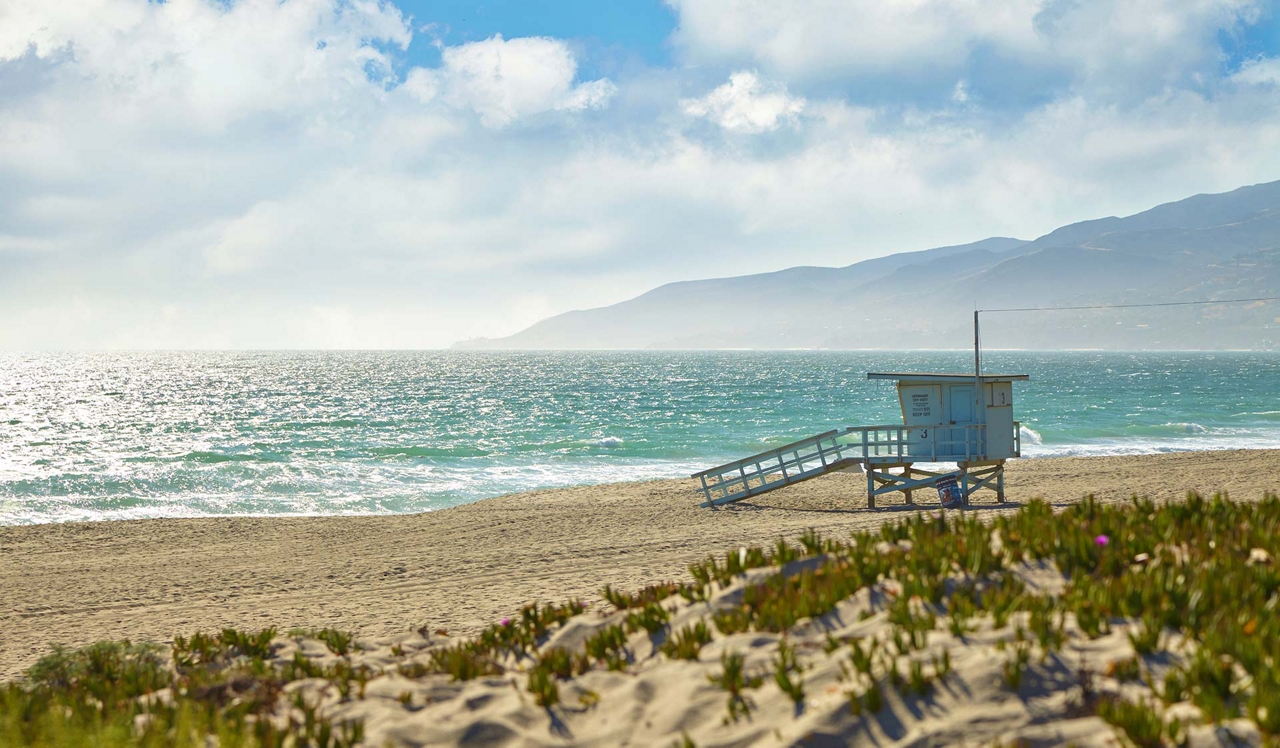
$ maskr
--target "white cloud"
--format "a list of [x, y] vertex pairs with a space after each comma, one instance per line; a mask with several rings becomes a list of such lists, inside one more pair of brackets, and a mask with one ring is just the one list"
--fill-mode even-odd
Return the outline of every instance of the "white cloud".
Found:
[[499, 34], [487, 40], [444, 48], [442, 66], [438, 69], [414, 68], [407, 77], [406, 89], [424, 102], [439, 98], [453, 107], [475, 110], [487, 127], [502, 127], [521, 117], [551, 111], [576, 111], [603, 106], [616, 91], [614, 84], [605, 78], [574, 86], [577, 65], [573, 55], [563, 41], [540, 37], [505, 39]]
[[88, 3], [11, 0], [0, 18], [0, 61], [27, 57], [65, 64], [49, 73], [60, 76], [63, 89], [79, 84], [82, 94], [98, 97], [98, 116], [139, 126], [168, 123], [178, 127], [217, 131], [243, 118], [261, 115], [296, 116], [300, 109], [377, 95], [391, 73], [390, 62], [376, 43], [406, 48], [412, 35], [398, 8], [382, 0], [347, 2], [336, 0], [243, 0], [225, 5], [211, 0], [173, 0], [161, 4], [136, 0], [92, 0]]
[[833, 69], [883, 70], [905, 66], [952, 65], [964, 58], [975, 41], [991, 39], [1027, 44], [1035, 37], [1031, 22], [1039, 3], [1029, 0], [999, 0], [958, 3], [938, 0], [910, 0], [906, 2], [878, 2], [874, 0], [816, 0], [799, 4], [774, 0], [666, 0], [680, 16], [676, 43], [696, 60], [752, 59], [786, 75], [803, 75]]
[[804, 110], [806, 103], [804, 99], [789, 96], [785, 87], [780, 85], [766, 86], [754, 72], [741, 71], [732, 74], [728, 82], [718, 87], [702, 98], [681, 101], [684, 111], [691, 116], [708, 118], [727, 130], [748, 133], [758, 133], [775, 130], [784, 122], [793, 121]]
[[1152, 92], [1193, 81], [1220, 66], [1219, 34], [1234, 30], [1242, 24], [1256, 21], [1266, 6], [1265, 0], [1111, 0], [1080, 3], [1069, 0], [1048, 1], [1034, 18], [1039, 42], [1029, 50], [1032, 55], [1046, 55], [1074, 71], [1077, 87], [1129, 96], [1136, 89]]
[[[840, 65], [888, 65], [859, 57], [871, 48], [907, 67], [967, 59], [976, 40], [1081, 61], [1098, 22], [1078, 3], [1056, 22], [1016, 1], [1000, 7], [922, 2], [885, 4], [874, 12], [898, 24], [851, 34], [864, 50], [821, 52], [839, 33], [788, 21], [765, 2], [749, 7], [786, 25], [746, 46], [743, 65], [641, 71], [637, 79], [578, 81], [578, 63], [563, 40], [500, 38], [443, 49], [440, 68], [411, 70], [399, 86], [391, 74], [410, 39], [404, 16], [392, 4], [367, 0], [84, 0], [78, 3], [0, 1], [0, 346], [158, 347], [439, 346], [469, 336], [507, 334], [550, 313], [622, 300], [661, 282], [810, 264], [842, 265], [870, 256], [1002, 234], [1031, 236], [1068, 221], [1140, 210], [1153, 203], [1280, 178], [1280, 101], [1274, 94], [1274, 60], [1252, 61], [1217, 91], [1173, 85], [1154, 61], [1177, 40], [1199, 40], [1240, 9], [1214, 2], [1168, 7], [1175, 17], [1111, 57], [1028, 109], [991, 113], [978, 72], [940, 72], [939, 99], [897, 108], [859, 101], [857, 79], [828, 88], [803, 78]], [[1109, 64], [1147, 81], [1145, 93], [1116, 100], [1099, 92]], [[818, 0], [837, 29], [856, 20], [848, 3]], [[723, 33], [765, 33], [738, 13]], [[683, 14], [680, 42], [694, 56], [691, 15]], [[586, 125], [566, 113], [609, 105]], [[808, 3], [784, 6], [803, 20]], [[774, 130], [787, 137], [732, 137]]]
[[1265, 5], [1263, 0], [1006, 0], [907, 0], [899, 2], [872, 0], [816, 0], [800, 3], [777, 0], [665, 0], [680, 16], [675, 42], [687, 60], [701, 64], [751, 64], [784, 79], [878, 76], [892, 78], [936, 77], [950, 81], [980, 54], [1007, 61], [1002, 68], [984, 70], [988, 76], [1021, 75], [1024, 65], [1036, 70], [1060, 72], [1076, 83], [1106, 89], [1144, 85], [1154, 90], [1217, 63], [1217, 33], [1257, 19]]
[[1270, 58], [1259, 58], [1249, 61], [1240, 68], [1231, 78], [1237, 82], [1254, 85], [1280, 85], [1280, 57], [1272, 57]]
[[254, 270], [269, 263], [272, 254], [289, 247], [301, 228], [301, 219], [283, 212], [277, 201], [265, 200], [256, 204], [245, 213], [227, 222], [218, 232], [217, 239], [205, 245], [203, 250], [206, 271], [214, 275], [240, 275]]

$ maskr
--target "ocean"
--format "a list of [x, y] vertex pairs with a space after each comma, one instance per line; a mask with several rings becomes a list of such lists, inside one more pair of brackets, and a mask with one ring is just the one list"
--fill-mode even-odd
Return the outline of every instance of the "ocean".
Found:
[[[384, 514], [425, 511], [537, 488], [680, 476], [832, 428], [900, 422], [894, 383], [866, 380], [867, 371], [972, 371], [972, 352], [431, 352], [278, 352], [0, 353], [0, 525], [69, 521], [234, 515]], [[1024, 457], [1131, 454], [1203, 449], [1280, 447], [1280, 353], [1137, 353], [985, 351], [985, 373], [1029, 373], [1030, 382], [1015, 384], [1015, 418], [1021, 421]]]

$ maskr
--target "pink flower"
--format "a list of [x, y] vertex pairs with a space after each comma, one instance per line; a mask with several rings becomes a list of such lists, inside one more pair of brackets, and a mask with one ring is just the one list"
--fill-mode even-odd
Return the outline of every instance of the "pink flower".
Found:
[[1109, 537], [1106, 535], [1099, 535], [1095, 538], [1095, 542], [1097, 545], [1104, 546], [1109, 543]]
[[510, 620], [509, 618], [505, 618], [501, 620], [500, 625], [505, 626], [511, 625], [510, 624]]

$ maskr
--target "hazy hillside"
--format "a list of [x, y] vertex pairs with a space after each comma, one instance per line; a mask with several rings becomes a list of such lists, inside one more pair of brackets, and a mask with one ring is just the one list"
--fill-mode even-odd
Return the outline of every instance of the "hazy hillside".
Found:
[[[1280, 181], [1213, 195], [1199, 195], [1123, 218], [1111, 217], [1066, 225], [1032, 241], [1002, 238], [882, 257], [839, 268], [800, 267], [764, 274], [666, 284], [618, 305], [552, 316], [509, 338], [464, 341], [456, 347], [488, 349], [727, 348], [954, 348], [969, 345], [973, 309], [1142, 303], [1280, 295]], [[1280, 348], [1280, 302], [1248, 305], [1173, 307], [1153, 309], [985, 314], [984, 337], [992, 347], [1181, 349]]]

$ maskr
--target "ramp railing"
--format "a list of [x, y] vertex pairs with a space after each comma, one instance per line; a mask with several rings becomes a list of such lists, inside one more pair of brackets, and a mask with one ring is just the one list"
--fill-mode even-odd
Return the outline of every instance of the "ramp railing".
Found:
[[709, 507], [734, 502], [822, 474], [854, 465], [859, 460], [846, 458], [844, 452], [856, 449], [854, 445], [840, 442], [841, 431], [833, 430], [694, 474], [690, 477], [700, 480], [700, 490], [706, 499], [700, 506]]

